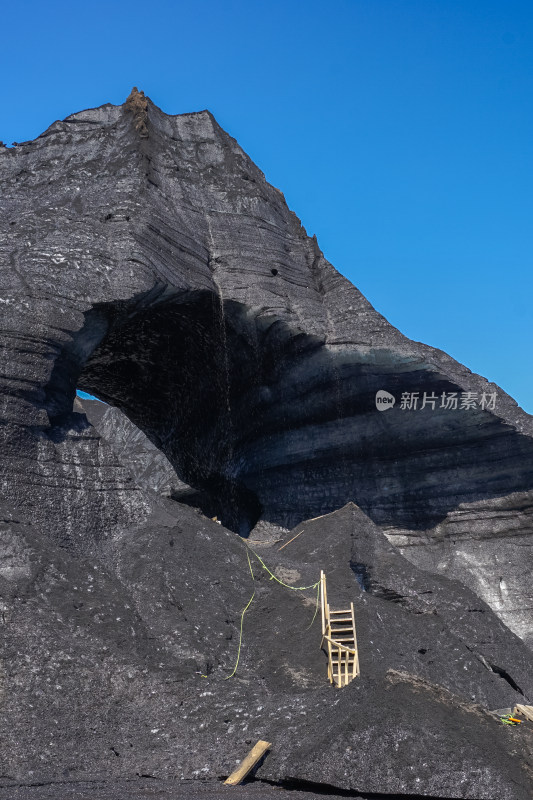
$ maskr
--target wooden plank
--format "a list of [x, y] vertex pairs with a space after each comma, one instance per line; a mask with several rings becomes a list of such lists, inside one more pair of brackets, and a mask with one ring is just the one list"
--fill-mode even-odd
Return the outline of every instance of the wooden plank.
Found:
[[261, 740], [259, 740], [254, 746], [239, 766], [225, 781], [225, 785], [230, 785], [234, 786], [240, 784], [266, 752], [272, 746], [271, 743]]
[[348, 674], [348, 668], [349, 654], [347, 653], [345, 658], [344, 669], [344, 685], [347, 685], [349, 681]]
[[360, 675], [360, 670], [357, 640], [355, 620], [354, 606], [352, 601], [351, 604], [351, 613], [353, 629], [353, 634], [355, 655], [353, 673], [354, 678]]
[[317, 516], [317, 517], [306, 520], [306, 522], [315, 521], [319, 519], [321, 519], [327, 516], [329, 516], [337, 512], [335, 511], [331, 512], [329, 512], [325, 514]]
[[326, 616], [325, 603], [325, 576], [323, 570], [320, 573], [320, 597], [321, 607], [322, 629], [322, 634], [324, 635], [326, 631]]
[[304, 532], [305, 532], [305, 529], [304, 529], [301, 531], [295, 536], [290, 540], [281, 546], [278, 550], [279, 551], [281, 551], [285, 547], [292, 542], [297, 538]]
[[[335, 682], [335, 677], [333, 667], [333, 662], [332, 643], [330, 637], [326, 635], [325, 637], [327, 642], [328, 650], [328, 663], [330, 667], [330, 682], [333, 683]], [[326, 617], [328, 621], [327, 624], [326, 632], [330, 634], [331, 632], [330, 624], [329, 620], [330, 620], [329, 606], [326, 602]]]
[[533, 722], [533, 706], [527, 705], [517, 704], [514, 708], [512, 712], [512, 716], [519, 715], [524, 716], [528, 720]]
[[338, 648], [339, 649], [345, 650], [351, 653], [355, 653], [356, 652], [354, 648], [349, 648], [334, 640], [330, 637], [324, 635], [324, 639], [333, 646]]

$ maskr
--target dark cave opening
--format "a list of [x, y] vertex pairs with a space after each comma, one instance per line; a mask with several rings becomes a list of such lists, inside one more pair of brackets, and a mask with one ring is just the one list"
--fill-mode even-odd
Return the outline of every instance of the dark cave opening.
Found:
[[[243, 310], [235, 309], [227, 315], [217, 296], [207, 292], [174, 294], [169, 297], [164, 290], [134, 304], [117, 305], [97, 310], [97, 317], [104, 311], [107, 318], [107, 331], [101, 342], [86, 361], [78, 379], [80, 389], [95, 394], [102, 400], [121, 409], [169, 460], [179, 477], [194, 489], [176, 499], [200, 507], [207, 516], [218, 516], [224, 525], [246, 536], [261, 515], [261, 506], [256, 496], [240, 479], [237, 458], [237, 443], [243, 441], [254, 423], [244, 411], [241, 399], [254, 385], [255, 366], [249, 344], [251, 330], [244, 319], [234, 322]], [[247, 327], [247, 336], [240, 335], [238, 325]], [[238, 364], [232, 354], [230, 348], [239, 353]]]
[[[410, 413], [396, 407], [383, 414], [376, 410], [375, 394], [385, 386], [397, 394], [409, 389], [439, 393], [458, 389], [441, 375], [420, 365], [405, 365], [393, 352], [330, 348], [324, 340], [287, 325], [272, 313], [234, 301], [223, 301], [214, 291], [184, 291], [158, 283], [149, 291], [132, 299], [98, 304], [86, 312], [84, 324], [56, 359], [44, 404], [56, 439], [61, 438], [61, 421], [70, 415], [77, 388], [121, 410], [167, 458], [180, 480], [192, 488], [173, 499], [199, 507], [208, 517], [216, 516], [226, 527], [246, 536], [260, 518], [288, 528], [354, 501], [378, 524], [399, 525], [414, 530], [431, 528], [461, 501], [505, 494], [510, 467], [532, 449], [530, 441], [516, 433], [510, 438], [508, 428], [490, 413], [432, 410]], [[472, 476], [472, 463], [489, 463], [502, 435], [508, 437], [507, 470]], [[362, 588], [367, 589], [365, 575], [356, 571]]]
[[246, 450], [270, 427], [273, 431], [278, 423], [272, 413], [271, 388], [279, 382], [281, 373], [305, 351], [316, 349], [320, 343], [269, 318], [260, 320], [243, 305], [235, 302], [223, 304], [213, 292], [179, 292], [160, 286], [133, 301], [97, 305], [85, 314], [85, 324], [56, 362], [47, 393], [46, 406], [52, 427], [58, 429], [70, 413], [76, 390], [121, 410], [169, 460], [178, 477], [192, 488], [173, 498], [199, 508], [209, 517], [216, 516], [227, 527], [246, 537], [260, 517], [263, 509], [256, 491], [246, 484]]

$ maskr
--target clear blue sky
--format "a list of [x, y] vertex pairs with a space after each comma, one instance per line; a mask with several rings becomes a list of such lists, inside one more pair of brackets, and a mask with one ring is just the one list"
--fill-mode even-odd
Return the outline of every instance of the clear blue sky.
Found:
[[81, 3], [51, 1], [5, 4], [2, 10], [0, 138], [7, 143], [33, 138], [59, 117], [106, 102], [121, 103], [135, 84], [170, 114], [209, 108], [279, 189], [311, 235], [315, 232], [326, 257], [358, 286], [380, 312], [409, 337], [439, 347], [508, 391], [528, 413], [533, 413], [532, 345], [533, 341], [533, 3], [529, 0], [264, 0], [114, 1]]

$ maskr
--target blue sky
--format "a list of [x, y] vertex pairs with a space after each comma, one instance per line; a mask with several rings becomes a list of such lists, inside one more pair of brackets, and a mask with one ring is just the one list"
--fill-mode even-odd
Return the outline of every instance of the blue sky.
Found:
[[326, 257], [358, 286], [379, 311], [409, 337], [436, 346], [501, 386], [533, 414], [533, 375], [531, 371], [533, 270], [533, 3], [510, 0], [290, 0], [262, 2], [223, 0], [67, 3], [51, 0], [47, 3], [8, 4], [2, 10], [0, 138], [7, 143], [34, 138], [55, 119], [106, 102], [121, 103], [135, 84], [169, 114], [209, 108], [279, 189], [311, 235], [315, 232]]

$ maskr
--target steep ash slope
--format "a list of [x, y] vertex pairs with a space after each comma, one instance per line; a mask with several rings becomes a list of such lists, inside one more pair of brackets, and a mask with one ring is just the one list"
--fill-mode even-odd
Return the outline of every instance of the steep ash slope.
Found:
[[363, 674], [380, 675], [391, 669], [416, 675], [432, 683], [440, 685], [488, 708], [501, 708], [521, 701], [517, 697], [533, 698], [532, 654], [529, 648], [500, 621], [486, 604], [471, 590], [457, 581], [428, 573], [411, 564], [359, 508], [351, 503], [336, 512], [316, 520], [303, 522], [292, 532], [283, 536], [281, 542], [291, 542], [275, 555], [280, 569], [299, 571], [302, 582], [307, 583], [322, 568], [326, 573], [331, 607], [344, 608], [351, 600], [355, 603]]
[[[485, 608], [487, 642], [468, 642], [473, 629], [468, 613], [472, 595], [460, 586], [420, 573], [387, 545], [378, 529], [354, 506], [306, 524], [306, 532], [282, 551], [264, 544], [261, 552], [265, 564], [294, 585], [317, 577], [317, 565], [326, 567], [331, 601], [355, 600], [363, 675], [342, 691], [326, 684], [326, 657], [320, 650], [320, 618], [313, 621], [315, 590], [293, 591], [274, 582], [251, 551], [252, 581], [245, 541], [192, 509], [170, 501], [150, 521], [101, 543], [98, 558], [86, 559], [52, 542], [6, 507], [0, 527], [0, 591], [2, 602], [2, 693], [0, 783], [27, 783], [150, 775], [156, 778], [215, 778], [226, 775], [258, 737], [271, 741], [274, 748], [257, 775], [270, 781], [307, 780], [360, 792], [491, 800], [530, 798], [533, 761], [533, 735], [530, 729], [508, 729], [486, 710], [487, 705], [510, 705], [525, 698], [480, 661], [481, 653], [513, 667], [526, 692], [532, 665], [530, 651]], [[366, 568], [390, 591], [410, 593], [412, 608], [403, 607], [372, 591], [362, 592], [349, 560], [356, 553], [365, 559]], [[244, 619], [242, 645], [237, 673], [231, 678], [238, 652], [241, 611], [256, 592]]]

